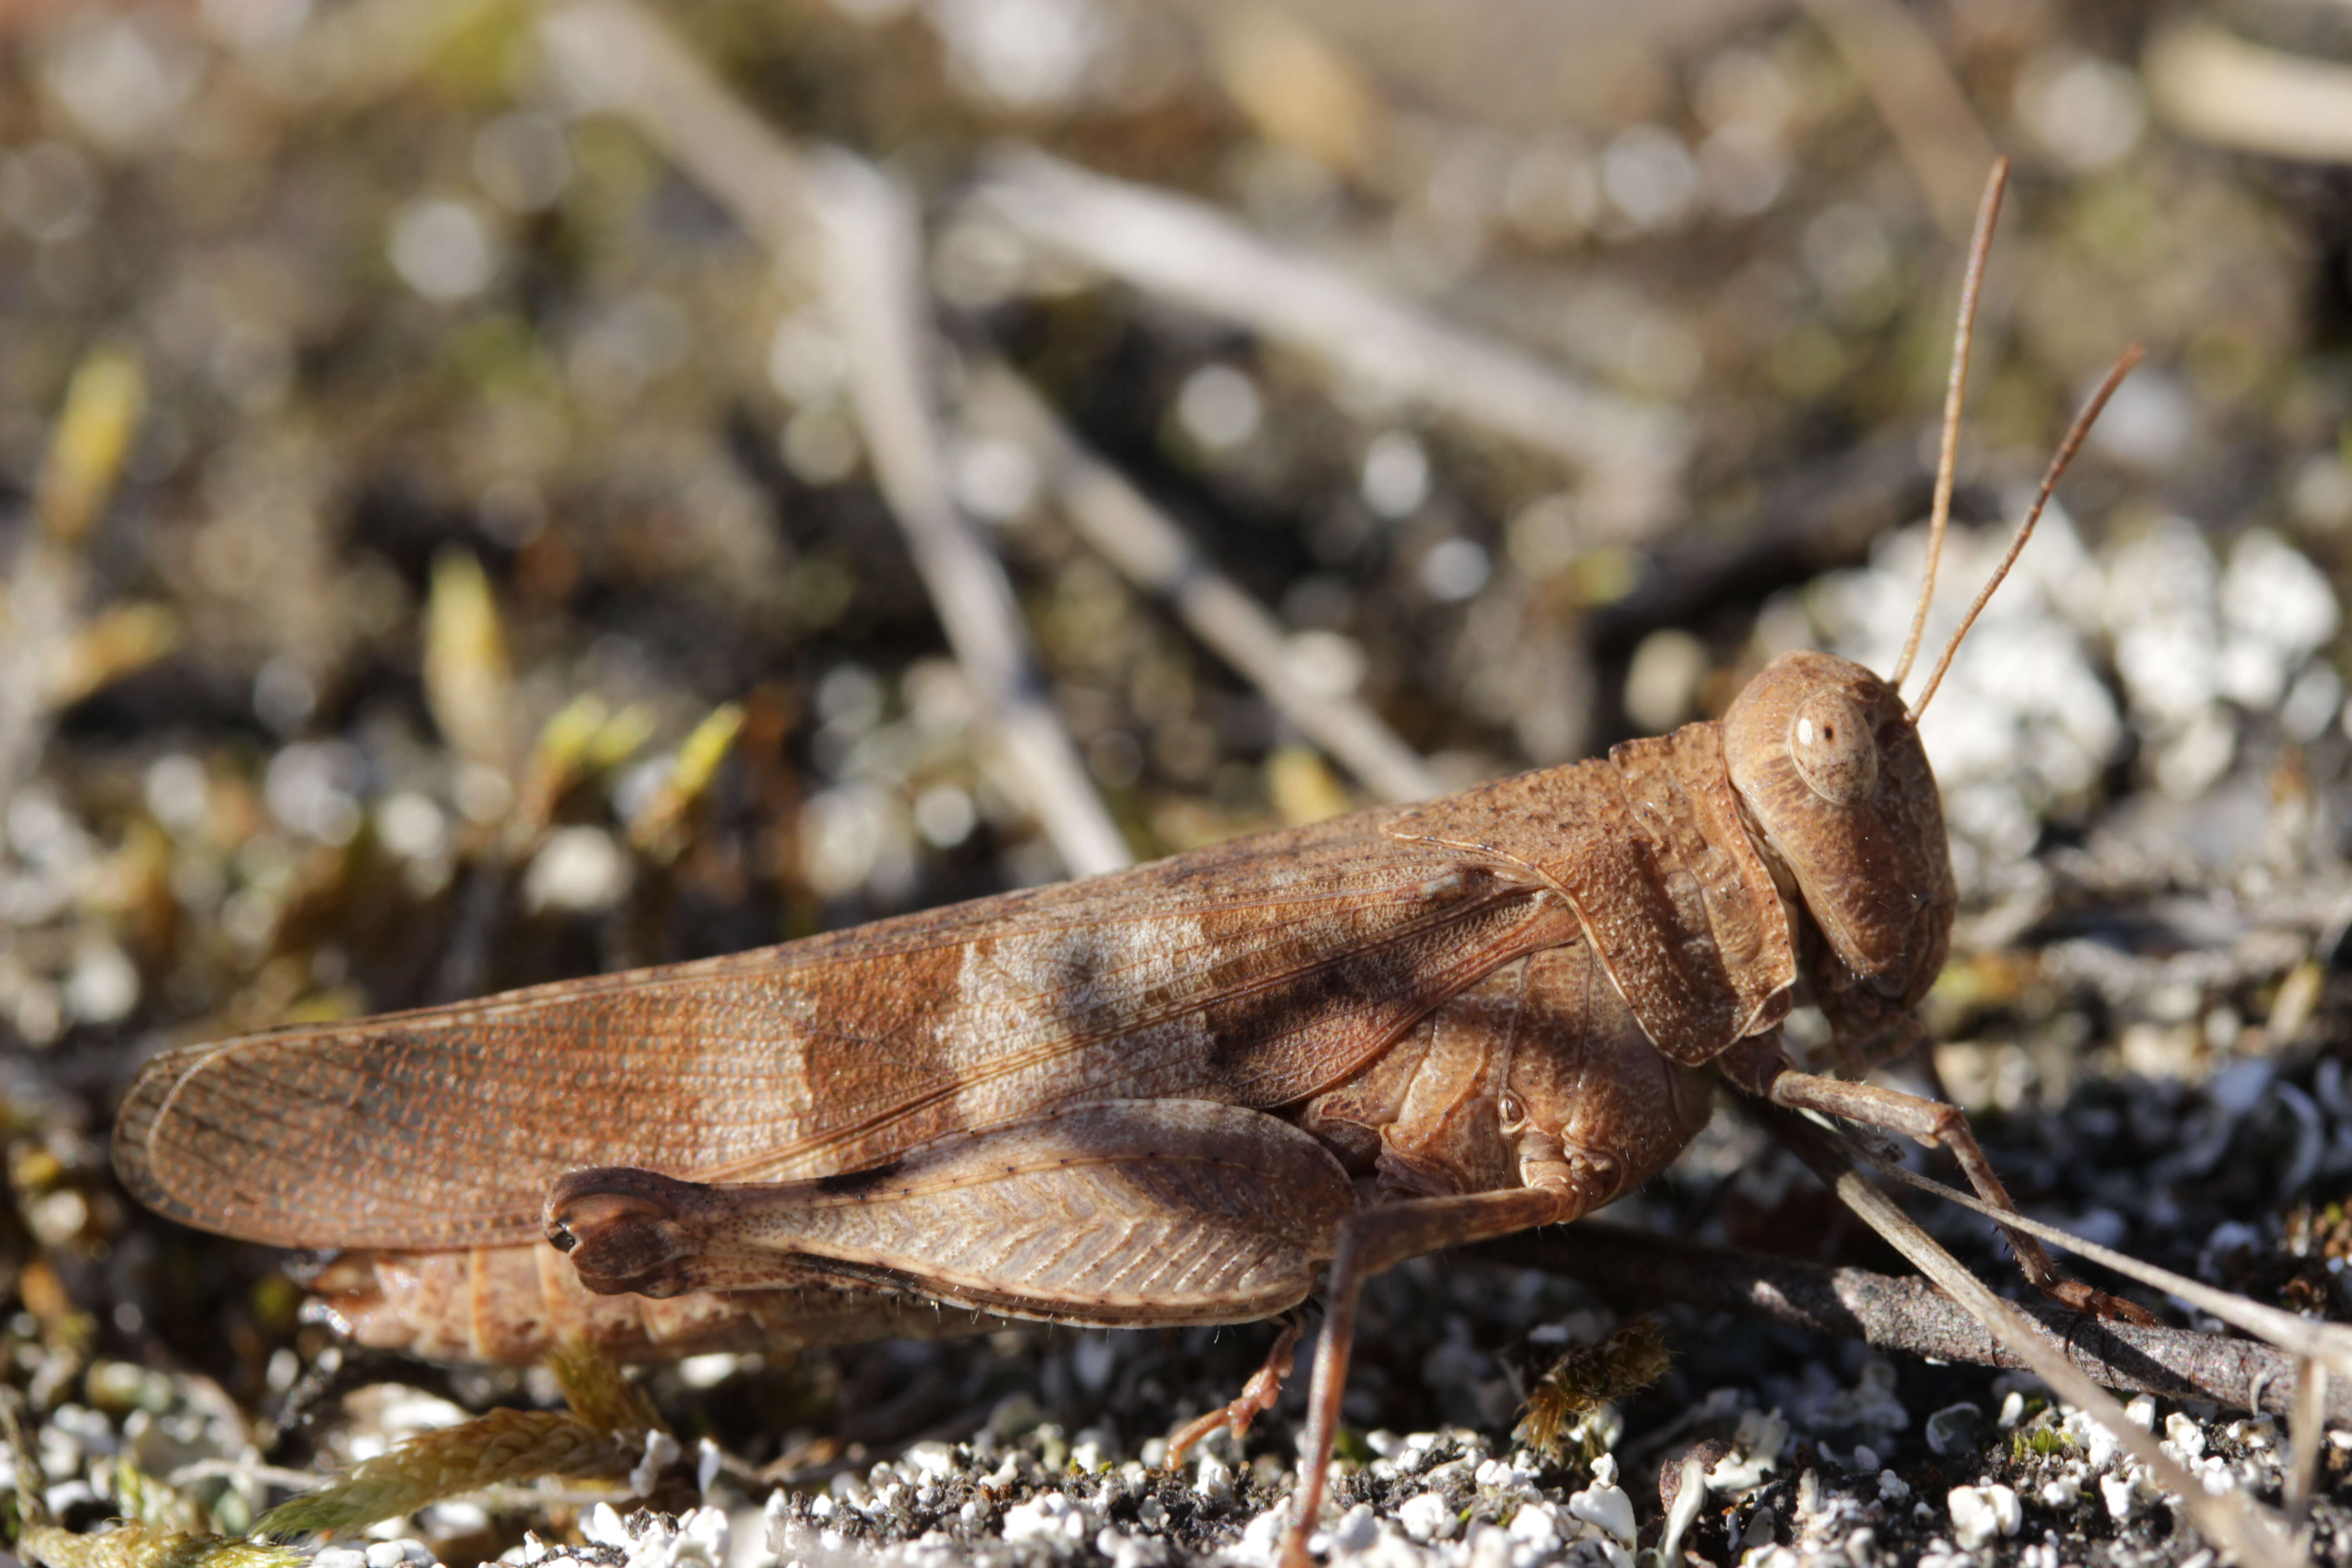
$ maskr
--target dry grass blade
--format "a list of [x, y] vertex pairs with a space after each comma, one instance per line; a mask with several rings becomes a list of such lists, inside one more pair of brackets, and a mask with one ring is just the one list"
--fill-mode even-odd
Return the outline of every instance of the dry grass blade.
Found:
[[604, 108], [626, 117], [678, 163], [760, 243], [774, 250], [807, 235], [809, 219], [805, 176], [796, 153], [744, 103], [725, 89], [653, 15], [623, 0], [583, 0], [551, 10], [542, 25], [542, 36], [557, 65]]
[[1031, 238], [1139, 288], [1242, 324], [1323, 361], [1356, 372], [1424, 405], [1561, 457], [1592, 476], [1591, 505], [1633, 531], [1655, 526], [1678, 510], [1675, 489], [1689, 447], [1688, 429], [1679, 415], [1599, 390], [1517, 350], [1449, 325], [1360, 281], [1326, 261], [1280, 248], [1215, 209], [1160, 191], [1095, 174], [1033, 150], [1013, 148], [998, 155], [974, 195], [975, 204]]
[[1767, 1112], [1771, 1129], [1834, 1191], [1843, 1204], [2014, 1350], [2059, 1396], [2076, 1405], [2108, 1431], [2146, 1467], [2156, 1484], [2177, 1496], [2190, 1521], [2210, 1544], [2251, 1566], [2301, 1563], [2284, 1521], [2275, 1513], [2239, 1494], [2210, 1495], [2150, 1434], [2131, 1421], [2118, 1403], [2074, 1366], [2055, 1337], [1975, 1277], [1854, 1166], [1842, 1141], [1801, 1117], [1775, 1109]]
[[2290, 1352], [2318, 1361], [2339, 1375], [2352, 1376], [2352, 1328], [2311, 1320], [2251, 1300], [2072, 1235], [2049, 1225], [1992, 1208], [1973, 1196], [1909, 1171], [1857, 1143], [1853, 1152], [1884, 1173], [1918, 1189], [2017, 1229], [2172, 1295], [2242, 1331], [2257, 1336]]
[[1074, 877], [1122, 868], [1132, 858], [1043, 692], [1027, 636], [1004, 571], [951, 496], [934, 402], [919, 225], [910, 199], [875, 167], [845, 152], [806, 156], [788, 145], [735, 98], [646, 11], [614, 0], [592, 0], [554, 13], [543, 34], [556, 58], [667, 152], [756, 238], [772, 248], [817, 237], [825, 296], [851, 354], [851, 397], [881, 491], [900, 526], [958, 659], [990, 714], [1002, 750], [1034, 815]]
[[835, 151], [811, 165], [809, 186], [822, 235], [826, 293], [851, 356], [851, 393], [881, 489], [900, 525], [959, 660], [992, 717], [997, 739], [1029, 795], [1029, 804], [1074, 878], [1117, 870], [1131, 862], [1126, 842], [1088, 781], [1083, 763], [1045, 698], [1009, 581], [1001, 565], [951, 496], [927, 368], [933, 347], [926, 321], [919, 224], [911, 199], [871, 163]]
[[1877, 108], [1943, 231], [1955, 239], [1967, 232], [1975, 174], [1994, 159], [1994, 146], [1927, 26], [1896, 0], [1805, 0], [1805, 9], [1829, 36]]
[[664, 781], [627, 824], [631, 843], [643, 854], [663, 860], [676, 859], [690, 837], [692, 817], [742, 730], [745, 711], [740, 703], [726, 703], [706, 715], [680, 745]]
[[2303, 1529], [2313, 1493], [2323, 1437], [2330, 1380], [2326, 1368], [2315, 1361], [2305, 1360], [2299, 1364], [2294, 1381], [2294, 1407], [2290, 1429], [2293, 1458], [2284, 1500], [2284, 1512], [2292, 1526]]
[[291, 1547], [233, 1537], [173, 1532], [142, 1524], [128, 1524], [98, 1533], [77, 1534], [53, 1525], [28, 1526], [18, 1542], [19, 1552], [28, 1560], [55, 1568], [294, 1568], [307, 1559]]
[[141, 420], [146, 401], [145, 378], [138, 361], [127, 353], [102, 350], [89, 355], [76, 370], [39, 476], [34, 510], [44, 535], [62, 544], [77, 544], [88, 535], [113, 492]]
[[55, 653], [48, 671], [49, 700], [58, 709], [67, 708], [112, 683], [160, 661], [177, 648], [181, 638], [180, 619], [170, 607], [154, 604], [130, 604], [99, 611]]
[[1008, 435], [1035, 453], [1072, 526], [1138, 588], [1164, 599], [1192, 633], [1256, 687], [1283, 717], [1386, 801], [1415, 801], [1439, 793], [1439, 784], [1420, 757], [1369, 707], [1344, 693], [1318, 689], [1299, 678], [1292, 663], [1285, 628], [1275, 616], [1214, 567], [1180, 527], [1113, 467], [1092, 455], [1021, 379], [999, 364], [975, 374], [968, 406], [978, 423]]
[[2352, 68], [2249, 44], [2209, 22], [2194, 21], [2166, 28], [2149, 41], [2144, 61], [2144, 74], [2155, 109], [2174, 129], [2195, 139], [2250, 153], [2316, 162], [2352, 163]]
[[502, 617], [493, 589], [478, 558], [469, 552], [452, 548], [435, 559], [425, 625], [422, 670], [428, 706], [446, 740], [468, 762], [506, 778], [514, 764], [513, 677]]
[[[1682, 1242], [1602, 1221], [1588, 1220], [1570, 1227], [1483, 1244], [1476, 1254], [1584, 1281], [1622, 1304], [1645, 1307], [1664, 1303], [1760, 1318], [1815, 1332], [1859, 1339], [1881, 1350], [1945, 1362], [2022, 1369], [2026, 1363], [1974, 1319], [1925, 1280]], [[2023, 1309], [2063, 1335], [2074, 1363], [2104, 1386], [2290, 1416], [2296, 1358], [2264, 1342], [2216, 1334], [2114, 1322], [2085, 1322], [2080, 1314], [2051, 1304]], [[2352, 1386], [2332, 1384], [2331, 1415], [2352, 1422]]]
[[447, 1428], [422, 1434], [387, 1453], [362, 1463], [325, 1488], [281, 1505], [257, 1521], [256, 1534], [278, 1539], [329, 1535], [412, 1513], [430, 1503], [497, 1485], [553, 1476], [578, 1479], [609, 1478], [627, 1474], [639, 1461], [644, 1446], [596, 1429], [569, 1413], [502, 1409]]
[[83, 553], [90, 532], [114, 491], [145, 407], [145, 377], [136, 359], [104, 348], [87, 355], [76, 369], [49, 436], [37, 483], [34, 513], [37, 526], [16, 557], [0, 563], [0, 802], [5, 802], [36, 766], [59, 706], [161, 650], [155, 626], [116, 627], [120, 649], [88, 643], [83, 601], [89, 574]]

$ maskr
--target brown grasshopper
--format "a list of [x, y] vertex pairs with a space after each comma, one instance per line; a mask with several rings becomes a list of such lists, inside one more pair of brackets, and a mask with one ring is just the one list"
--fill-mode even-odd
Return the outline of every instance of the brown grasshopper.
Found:
[[[625, 1359], [950, 1331], [1002, 1317], [1110, 1326], [1239, 1322], [1297, 1309], [1328, 1267], [1328, 1321], [1316, 1361], [1288, 1559], [1299, 1563], [1323, 1497], [1362, 1280], [1406, 1258], [1591, 1214], [1665, 1167], [1707, 1121], [1717, 1078], [1748, 1095], [1945, 1145], [1995, 1209], [2010, 1202], [1956, 1109], [1796, 1069], [1778, 1026], [1808, 995], [1856, 1053], [1903, 1042], [1946, 957], [1956, 901], [1937, 789], [1900, 686], [1919, 636], [1890, 679], [1820, 652], [1785, 655], [1755, 678], [1721, 719], [1446, 798], [1242, 840], [1095, 879], [1000, 896], [751, 952], [339, 1025], [304, 1026], [168, 1053], [148, 1065], [120, 1114], [113, 1155], [130, 1190], [163, 1215], [278, 1246], [344, 1249], [324, 1285], [358, 1338], [436, 1355], [523, 1361], [575, 1334]], [[2010, 1232], [2029, 1279], [2077, 1305], [2137, 1311], [2058, 1275], [2037, 1240]], [[1265, 1409], [1286, 1366], [1295, 1324], [1244, 1396], [1185, 1436]], [[2129, 357], [2080, 417], [2042, 488], [2043, 500]], [[2000, 190], [1995, 178], [1969, 272], [1972, 303]], [[1950, 411], [1936, 521], [1949, 502]]]

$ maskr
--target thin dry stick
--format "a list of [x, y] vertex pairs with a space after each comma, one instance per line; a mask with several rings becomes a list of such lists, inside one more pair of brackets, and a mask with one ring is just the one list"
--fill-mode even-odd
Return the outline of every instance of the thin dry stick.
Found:
[[1967, 634], [2021, 552], [2060, 479], [2114, 392], [2144, 355], [2144, 348], [2135, 343], [2124, 353], [2079, 414], [2049, 466], [2035, 498], [2010, 547], [1955, 631], [1910, 713], [1914, 722], [1923, 714]]
[[1678, 413], [1603, 392], [1524, 353], [1440, 321], [1320, 259], [1275, 245], [1215, 209], [1172, 195], [1088, 173], [1030, 149], [1000, 153], [975, 194], [975, 204], [1032, 239], [1145, 290], [1234, 321], [1322, 361], [1351, 369], [1413, 401], [1561, 457], [1592, 476], [1594, 506], [1629, 527], [1656, 526], [1672, 515], [1691, 436]]
[[1939, 226], [1955, 240], [1967, 232], [1977, 174], [1994, 159], [1995, 149], [1933, 38], [1917, 19], [1895, 0], [1804, 0], [1805, 7], [1863, 83], [1895, 140]]
[[2300, 1531], [2305, 1521], [2315, 1483], [2325, 1424], [2330, 1412], [2330, 1376], [2326, 1367], [2315, 1360], [2303, 1360], [2294, 1368], [2290, 1435], [2291, 1462], [2283, 1505], [2290, 1524]]
[[864, 161], [839, 152], [800, 157], [734, 98], [649, 15], [623, 0], [590, 0], [551, 16], [544, 33], [558, 60], [583, 77], [608, 106], [626, 115], [772, 249], [814, 233], [821, 240], [824, 291], [851, 352], [851, 392], [880, 488], [902, 530], [959, 660], [992, 715], [993, 731], [1035, 815], [1073, 876], [1094, 875], [1129, 865], [1131, 857], [1045, 695], [1015, 599], [1001, 564], [951, 497], [928, 365], [932, 344], [922, 280], [919, 221], [908, 198]]
[[2012, 1229], [2021, 1231], [2175, 1297], [2235, 1328], [2257, 1336], [2295, 1356], [2310, 1358], [2335, 1368], [2339, 1375], [2352, 1377], [2352, 1327], [2308, 1319], [2198, 1281], [2020, 1215], [1996, 1209], [1971, 1194], [1960, 1192], [1908, 1169], [1859, 1142], [1850, 1152], [1885, 1174]]
[[1916, 655], [1933, 597], [1949, 515], [1970, 350], [1982, 279], [2010, 172], [2010, 160], [1997, 159], [1985, 185], [1971, 241], [1956, 324], [1944, 412], [1926, 570], [1906, 640], [1887, 683], [1899, 690]]
[[2148, 43], [2142, 69], [2156, 110], [2171, 127], [2187, 136], [2240, 151], [2315, 162], [2352, 163], [2352, 68], [2331, 61], [2294, 55], [2245, 42], [2210, 22], [2193, 21], [2165, 28]]
[[[1590, 1220], [1481, 1245], [1475, 1254], [1586, 1281], [1613, 1300], [1642, 1308], [1664, 1302], [1757, 1317], [1816, 1332], [1854, 1338], [1892, 1352], [2009, 1369], [2028, 1364], [1950, 1300], [1922, 1280], [1684, 1242], [1615, 1225]], [[2053, 1305], [2024, 1309], [2062, 1336], [2073, 1363], [2103, 1386], [2291, 1416], [2297, 1357], [2260, 1342], [2215, 1334], [2097, 1321]], [[2352, 1389], [2336, 1384], [2327, 1412], [2336, 1420], [2352, 1421]]]
[[382, 100], [395, 94], [433, 68], [462, 37], [478, 37], [487, 15], [497, 13], [496, 0], [355, 0], [351, 4], [306, 10], [300, 26], [268, 43], [240, 48], [220, 62], [253, 78], [285, 104], [300, 104], [313, 125], [324, 121], [340, 126], [360, 121]]
[[1038, 680], [1013, 591], [1000, 563], [952, 498], [926, 368], [931, 343], [925, 316], [919, 225], [912, 200], [870, 164], [845, 153], [830, 152], [810, 161], [810, 184], [824, 238], [825, 289], [850, 350], [852, 391], [881, 489], [901, 523], [959, 658], [993, 711], [1000, 742], [1030, 789], [1040, 820], [1074, 877], [1120, 869], [1131, 860], [1124, 837], [1108, 816]]
[[2283, 1520], [2239, 1493], [2212, 1496], [2150, 1434], [2130, 1420], [2117, 1402], [2075, 1367], [2054, 1335], [1985, 1285], [1855, 1168], [1841, 1141], [1801, 1117], [1777, 1108], [1758, 1107], [1771, 1129], [1861, 1218], [1995, 1334], [2062, 1398], [2074, 1405], [2115, 1436], [2146, 1468], [2157, 1486], [2176, 1495], [2193, 1526], [2217, 1549], [2234, 1553], [2242, 1565], [2299, 1563]]
[[803, 169], [796, 153], [748, 107], [726, 89], [658, 21], [627, 0], [586, 0], [551, 11], [541, 26], [551, 57], [585, 99], [630, 119], [646, 136], [683, 168], [764, 247], [773, 252], [808, 236], [812, 223]]
[[1436, 795], [1441, 787], [1420, 757], [1367, 706], [1350, 696], [1312, 687], [1298, 678], [1291, 661], [1286, 631], [1278, 619], [1217, 569], [1179, 526], [1118, 471], [1089, 452], [1049, 406], [1015, 373], [992, 363], [971, 375], [967, 408], [974, 422], [1018, 442], [1036, 457], [1073, 527], [1138, 588], [1165, 600], [1193, 634], [1259, 689], [1279, 713], [1385, 801], [1414, 801]]

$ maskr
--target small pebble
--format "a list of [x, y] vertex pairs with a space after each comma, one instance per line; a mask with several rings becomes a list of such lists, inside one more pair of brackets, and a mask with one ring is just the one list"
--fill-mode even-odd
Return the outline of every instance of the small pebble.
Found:
[[1996, 1483], [1980, 1487], [1966, 1486], [1952, 1489], [1948, 1499], [1948, 1510], [1959, 1544], [1971, 1552], [1997, 1538], [2016, 1534], [2021, 1521], [2021, 1511], [2017, 1495], [2011, 1488]]
[[1407, 1500], [1397, 1510], [1397, 1522], [1412, 1540], [1424, 1544], [1447, 1538], [1453, 1532], [1456, 1521], [1454, 1509], [1441, 1494], [1431, 1490]]
[[671, 1561], [676, 1563], [697, 1563], [708, 1568], [724, 1568], [731, 1559], [732, 1524], [725, 1510], [707, 1506], [691, 1511], [680, 1519], [677, 1539]]
[[1033, 1541], [1046, 1544], [1066, 1543], [1074, 1546], [1085, 1537], [1085, 1519], [1066, 1494], [1049, 1491], [1027, 1502], [1016, 1504], [1003, 1511], [1002, 1532], [1005, 1541], [1015, 1543]]
[[[1286, 1505], [1277, 1505], [1254, 1517], [1244, 1528], [1240, 1540], [1234, 1549], [1234, 1554], [1244, 1562], [1269, 1563], [1273, 1562], [1277, 1544], [1287, 1521], [1289, 1511]], [[1146, 1519], [1147, 1528], [1158, 1528]]]
[[1938, 1409], [1928, 1417], [1926, 1427], [1927, 1441], [1931, 1451], [1939, 1458], [1956, 1457], [1973, 1450], [1980, 1443], [1983, 1428], [1983, 1415], [1980, 1408], [1972, 1403], [1962, 1402]]
[[1349, 1509], [1328, 1531], [1328, 1550], [1333, 1554], [1359, 1552], [1368, 1549], [1378, 1540], [1379, 1525], [1372, 1510], [1369, 1505], [1360, 1503]]
[[590, 1542], [626, 1549], [631, 1543], [629, 1534], [617, 1513], [609, 1503], [598, 1502], [580, 1521], [580, 1531]]
[[1537, 1502], [1522, 1507], [1513, 1517], [1508, 1527], [1512, 1539], [1525, 1544], [1538, 1553], [1549, 1552], [1561, 1540], [1552, 1506], [1548, 1503]]
[[1627, 1492], [1612, 1485], [1600, 1485], [1571, 1494], [1566, 1510], [1573, 1517], [1585, 1521], [1630, 1548], [1635, 1543], [1637, 1531], [1633, 1509]]
[[1193, 1489], [1199, 1495], [1210, 1502], [1222, 1504], [1232, 1500], [1234, 1494], [1234, 1477], [1232, 1468], [1215, 1455], [1204, 1451], [1201, 1457]]

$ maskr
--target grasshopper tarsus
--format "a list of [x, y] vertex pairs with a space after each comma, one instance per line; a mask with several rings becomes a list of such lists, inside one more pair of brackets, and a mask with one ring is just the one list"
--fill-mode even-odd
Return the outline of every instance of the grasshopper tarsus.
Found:
[[2137, 1303], [2077, 1280], [2063, 1278], [2042, 1289], [2057, 1304], [2090, 1316], [2150, 1329], [2161, 1326], [2155, 1315]]
[[1169, 1437], [1165, 1463], [1171, 1469], [1179, 1466], [1191, 1449], [1222, 1429], [1239, 1446], [1257, 1415], [1271, 1411], [1295, 1366], [1296, 1350], [1305, 1328], [1305, 1316], [1295, 1311], [1281, 1315], [1279, 1331], [1264, 1363], [1246, 1382], [1242, 1392], [1233, 1400], [1182, 1425]]

